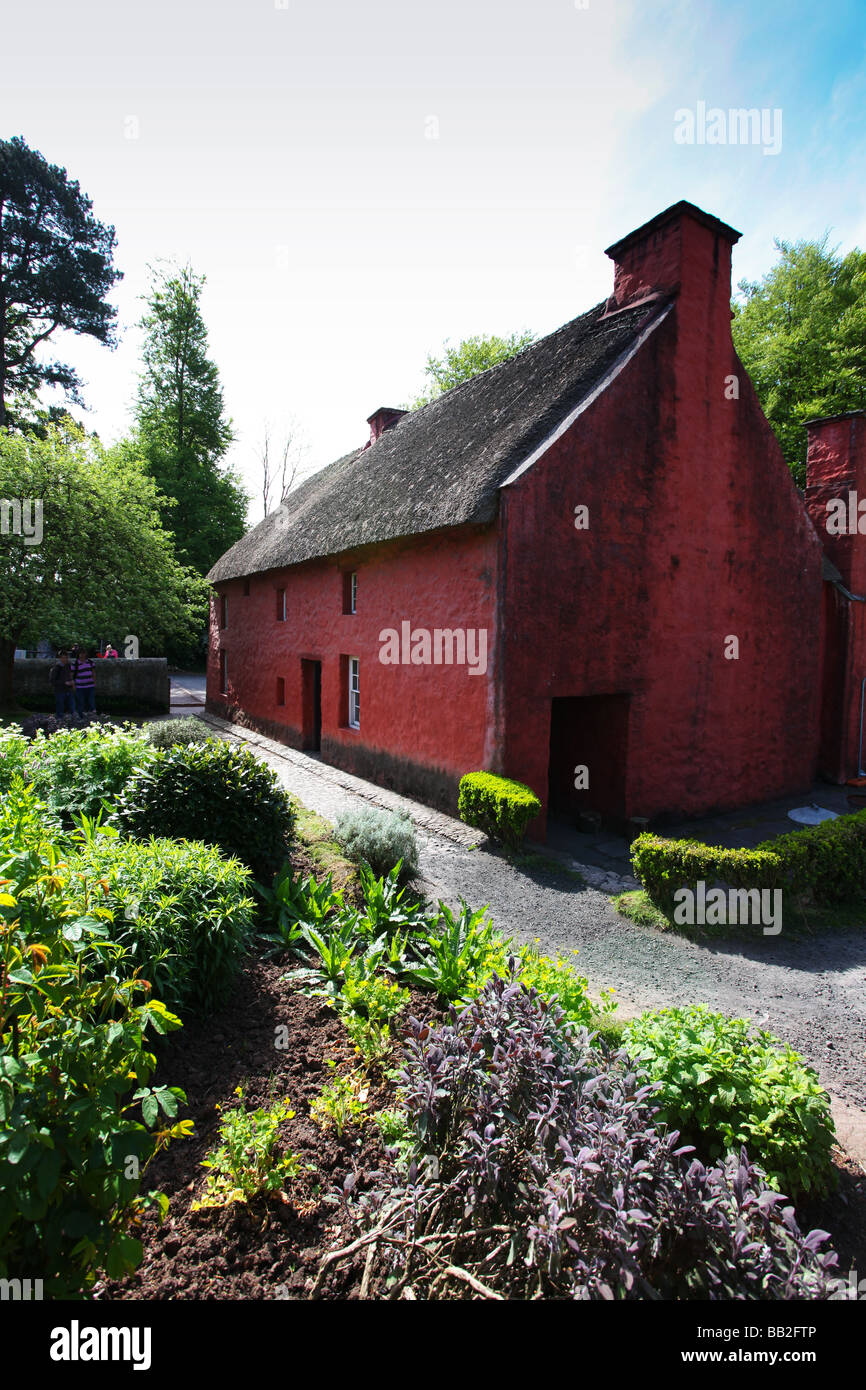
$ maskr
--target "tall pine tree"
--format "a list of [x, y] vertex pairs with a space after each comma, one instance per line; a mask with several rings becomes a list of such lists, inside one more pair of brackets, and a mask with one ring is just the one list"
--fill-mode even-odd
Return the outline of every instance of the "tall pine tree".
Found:
[[145, 338], [137, 406], [136, 444], [166, 501], [162, 523], [173, 533], [178, 560], [203, 574], [245, 532], [247, 498], [237, 476], [221, 462], [234, 436], [226, 415], [218, 371], [208, 354], [208, 337], [199, 302], [206, 277], [195, 275], [190, 265], [151, 271], [152, 283], [146, 299], [147, 310], [140, 322]]
[[93, 217], [91, 201], [61, 167], [49, 163], [41, 153], [28, 147], [21, 136], [0, 141], [0, 428], [27, 430], [62, 412], [60, 406], [40, 410], [38, 392], [44, 387], [59, 387], [71, 401], [82, 405], [79, 376], [71, 365], [44, 358], [39, 351], [52, 347], [55, 333], [62, 329], [114, 347], [116, 310], [106, 298], [122, 275], [112, 267], [116, 233]]

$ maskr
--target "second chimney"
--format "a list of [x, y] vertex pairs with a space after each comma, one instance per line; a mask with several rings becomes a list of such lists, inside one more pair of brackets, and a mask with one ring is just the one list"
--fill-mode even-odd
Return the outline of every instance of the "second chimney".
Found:
[[388, 429], [398, 422], [407, 412], [403, 409], [384, 407], [379, 407], [367, 420], [370, 427], [370, 437], [365, 447], [369, 447], [373, 443]]

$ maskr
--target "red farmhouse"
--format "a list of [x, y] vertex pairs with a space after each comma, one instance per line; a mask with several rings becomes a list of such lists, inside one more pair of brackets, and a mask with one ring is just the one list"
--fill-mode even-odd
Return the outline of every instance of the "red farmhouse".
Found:
[[705, 813], [808, 788], [817, 772], [842, 781], [860, 771], [860, 677], [866, 674], [863, 600], [866, 560], [856, 534], [828, 534], [828, 504], [857, 490], [866, 499], [866, 417], [856, 414], [811, 425], [807, 497], [799, 495], [730, 337], [731, 249], [739, 233], [683, 201], [608, 248], [616, 270], [611, 298], [527, 349], [410, 414], [383, 408], [370, 417], [370, 441], [310, 478], [215, 564], [207, 707], [380, 783], [453, 811], [462, 773], [486, 768], [526, 782], [541, 796], [544, 810], [534, 830], [543, 836], [547, 812], [592, 809], [611, 821]]

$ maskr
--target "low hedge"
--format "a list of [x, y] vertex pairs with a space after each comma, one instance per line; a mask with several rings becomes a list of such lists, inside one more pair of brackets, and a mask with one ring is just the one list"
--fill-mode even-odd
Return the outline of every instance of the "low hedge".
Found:
[[696, 840], [671, 840], [646, 831], [632, 843], [631, 857], [635, 872], [651, 900], [668, 915], [674, 910], [674, 893], [681, 887], [693, 888], [698, 881], [727, 884], [734, 888], [783, 890], [823, 905], [866, 896], [866, 811], [861, 811], [765, 841], [754, 849], [732, 849], [706, 845]]
[[528, 785], [487, 772], [480, 771], [466, 774], [459, 784], [458, 814], [465, 823], [481, 830], [491, 839], [513, 849], [519, 845], [525, 834], [528, 824], [541, 810], [540, 800]]
[[674, 912], [674, 893], [682, 887], [693, 888], [697, 882], [703, 881], [710, 885], [721, 881], [735, 888], [772, 889], [782, 885], [783, 867], [777, 855], [764, 850], [727, 849], [692, 840], [670, 840], [646, 831], [637, 837], [631, 846], [631, 859], [636, 874], [650, 898], [668, 916]]
[[815, 902], [832, 904], [866, 895], [866, 809], [798, 831], [793, 831], [773, 841], [766, 842], [758, 848], [773, 853], [782, 862], [783, 886], [788, 886], [797, 894], [811, 894]]

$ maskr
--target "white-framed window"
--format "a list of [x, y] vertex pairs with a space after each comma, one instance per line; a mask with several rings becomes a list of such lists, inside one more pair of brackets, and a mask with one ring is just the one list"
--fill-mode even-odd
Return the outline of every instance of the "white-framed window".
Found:
[[357, 595], [358, 577], [357, 572], [342, 571], [342, 611], [344, 615], [354, 615], [357, 611]]
[[349, 658], [348, 721], [350, 727], [358, 729], [360, 725], [359, 663], [359, 658]]

